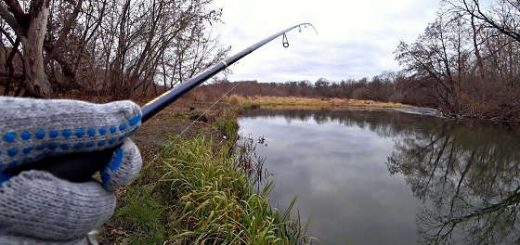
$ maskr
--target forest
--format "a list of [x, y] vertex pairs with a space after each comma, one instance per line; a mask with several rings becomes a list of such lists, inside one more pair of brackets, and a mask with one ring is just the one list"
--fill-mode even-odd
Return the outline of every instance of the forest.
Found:
[[[68, 0], [5, 0], [0, 2], [0, 94], [12, 96], [49, 97], [67, 97], [78, 95], [116, 99], [149, 97], [171, 88], [208, 67], [227, 55], [231, 48], [222, 44], [214, 34], [213, 24], [222, 22], [222, 10], [212, 7], [213, 0], [191, 1], [127, 0], [123, 1], [107, 0], [98, 1]], [[389, 72], [370, 78], [330, 81], [324, 78], [317, 81], [289, 81], [285, 83], [256, 82], [251, 81], [236, 86], [234, 93], [248, 96], [259, 95], [328, 97], [351, 98], [398, 102], [421, 106], [436, 107], [447, 117], [466, 117], [500, 121], [520, 121], [520, 2], [508, 0], [443, 0], [437, 16], [413, 42], [401, 42], [393, 53], [403, 70]], [[234, 86], [225, 81], [217, 81], [200, 90], [216, 95]]]
[[212, 24], [220, 21], [222, 9], [214, 9], [210, 7], [212, 0], [194, 1], [127, 0], [123, 1], [109, 0], [96, 1], [70, 0], [39, 0], [25, 1], [8, 0], [0, 2], [0, 82], [3, 95], [41, 97], [57, 97], [64, 94], [79, 93], [91, 96], [109, 96], [116, 99], [144, 96], [148, 93], [159, 94], [158, 87], [171, 87], [201, 71], [226, 55], [229, 47], [220, 46], [209, 28]]

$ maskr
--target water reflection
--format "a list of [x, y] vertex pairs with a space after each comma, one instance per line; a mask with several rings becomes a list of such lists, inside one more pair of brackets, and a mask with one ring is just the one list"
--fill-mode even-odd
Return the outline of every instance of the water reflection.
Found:
[[417, 197], [425, 202], [418, 216], [418, 223], [422, 243], [431, 244], [448, 244], [458, 241], [468, 244], [520, 244], [519, 210], [520, 206], [520, 161], [520, 139], [516, 133], [497, 128], [445, 123], [438, 127], [429, 129], [413, 135], [406, 136], [398, 141], [395, 149], [388, 161], [389, 170], [393, 173], [400, 173], [406, 175], [406, 181]]
[[309, 213], [313, 223], [312, 230], [327, 244], [389, 244], [520, 244], [519, 210], [520, 206], [520, 134], [518, 130], [476, 123], [455, 123], [436, 118], [388, 111], [300, 111], [296, 110], [276, 111], [254, 110], [240, 119], [242, 133], [258, 133], [267, 138], [270, 146], [258, 151], [267, 158], [267, 167], [275, 176], [278, 191], [274, 193], [275, 201], [282, 203], [293, 195], [300, 195], [299, 206], [303, 213]]

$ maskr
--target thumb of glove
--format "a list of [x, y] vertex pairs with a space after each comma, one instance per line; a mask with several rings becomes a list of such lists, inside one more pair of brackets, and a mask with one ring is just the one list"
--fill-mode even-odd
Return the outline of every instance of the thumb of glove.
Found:
[[111, 160], [104, 168], [101, 172], [101, 175], [104, 188], [109, 191], [112, 191], [118, 187], [129, 184], [137, 178], [140, 171], [142, 167], [142, 160], [140, 152], [138, 148], [135, 144], [131, 139], [127, 138], [121, 146], [114, 152]]

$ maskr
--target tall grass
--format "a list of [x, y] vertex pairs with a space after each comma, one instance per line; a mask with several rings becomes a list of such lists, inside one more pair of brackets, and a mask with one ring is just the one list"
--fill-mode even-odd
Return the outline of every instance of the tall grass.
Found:
[[[160, 154], [160, 162], [147, 165], [138, 181], [127, 189], [120, 199], [119, 205], [111, 226], [121, 230], [118, 236], [104, 239], [106, 243], [129, 244], [308, 244], [312, 242], [306, 235], [306, 225], [302, 224], [298, 212], [296, 217], [290, 217], [296, 198], [285, 212], [274, 209], [268, 204], [268, 196], [273, 187], [273, 182], [267, 182], [260, 191], [255, 190], [254, 172], [262, 168], [257, 165], [262, 161], [250, 159], [254, 157], [253, 149], [250, 142], [238, 145], [233, 148], [234, 141], [229, 141], [223, 145], [204, 136], [200, 135], [190, 139], [170, 137]], [[222, 121], [220, 125], [233, 125]]]
[[291, 219], [290, 215], [294, 202], [288, 210], [283, 213], [272, 209], [268, 202], [268, 196], [273, 187], [272, 183], [267, 183], [261, 192], [255, 192], [252, 181], [240, 166], [236, 164], [235, 159], [224, 148], [214, 149], [215, 144], [212, 140], [199, 136], [189, 140], [184, 140], [177, 138], [172, 138], [169, 145], [164, 148], [164, 175], [158, 188], [168, 203], [171, 211], [171, 239], [181, 244], [297, 244], [305, 242], [300, 224], [295, 224]]
[[263, 183], [265, 178], [270, 175], [264, 167], [265, 158], [260, 156], [256, 154], [256, 148], [259, 140], [256, 140], [251, 137], [241, 137], [235, 145], [234, 150], [235, 157], [234, 158], [235, 162], [235, 166], [246, 174], [248, 178], [252, 181], [256, 188], [257, 192], [260, 192], [260, 187]]

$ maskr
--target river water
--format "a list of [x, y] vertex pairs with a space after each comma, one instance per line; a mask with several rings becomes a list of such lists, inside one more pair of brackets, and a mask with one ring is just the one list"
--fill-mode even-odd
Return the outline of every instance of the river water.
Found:
[[474, 122], [456, 122], [430, 116], [415, 115], [394, 111], [365, 111], [253, 110], [239, 118], [240, 136], [257, 139], [266, 138], [264, 143], [257, 145], [256, 153], [265, 159], [264, 167], [270, 175], [275, 184], [270, 201], [276, 208], [285, 209], [295, 195], [297, 199], [296, 207], [304, 220], [310, 220], [309, 233], [319, 238], [321, 244], [520, 244], [520, 130], [510, 127]]

